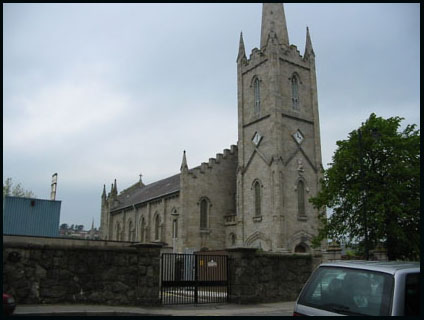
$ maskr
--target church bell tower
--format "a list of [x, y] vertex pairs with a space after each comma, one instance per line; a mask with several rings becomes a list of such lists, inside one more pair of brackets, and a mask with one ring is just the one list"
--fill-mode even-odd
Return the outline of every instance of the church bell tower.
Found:
[[260, 48], [254, 48], [247, 59], [242, 33], [241, 33], [237, 61], [238, 83], [238, 158], [237, 181], [237, 244], [241, 246], [256, 247], [266, 251], [289, 252], [311, 252], [311, 238], [317, 234], [318, 220], [318, 212], [307, 199], [317, 194], [322, 167], [315, 62], [315, 56], [308, 28], [306, 32], [306, 42], [303, 57], [294, 44], [290, 46], [283, 4], [279, 3], [264, 3], [262, 11], [262, 18]]

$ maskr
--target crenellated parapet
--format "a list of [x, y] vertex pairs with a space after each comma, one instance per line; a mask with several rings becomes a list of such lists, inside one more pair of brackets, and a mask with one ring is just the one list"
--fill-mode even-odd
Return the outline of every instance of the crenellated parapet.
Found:
[[[198, 178], [200, 174], [201, 175], [209, 173], [213, 174], [214, 170], [226, 165], [227, 163], [231, 162], [231, 165], [233, 162], [237, 163], [238, 150], [236, 145], [231, 145], [229, 149], [224, 149], [222, 153], [217, 153], [215, 158], [209, 158], [209, 162], [203, 162], [198, 166], [193, 168], [186, 171], [181, 171], [194, 179]], [[185, 153], [184, 152], [183, 163], [182, 167], [187, 168], [187, 162]]]
[[270, 54], [276, 52], [279, 58], [280, 59], [307, 69], [311, 68], [310, 67], [310, 60], [306, 59], [311, 55], [309, 52], [302, 56], [296, 45], [285, 46], [276, 44], [278, 50], [272, 51], [270, 50], [270, 46], [266, 47], [261, 50], [257, 48], [252, 49], [249, 59], [240, 60], [239, 64], [241, 68], [241, 72], [243, 73], [247, 72], [261, 64], [266, 62], [270, 58]]

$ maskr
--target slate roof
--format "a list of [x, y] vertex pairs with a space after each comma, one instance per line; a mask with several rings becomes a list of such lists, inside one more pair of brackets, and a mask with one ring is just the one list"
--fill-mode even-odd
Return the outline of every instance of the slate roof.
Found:
[[111, 211], [115, 211], [134, 205], [139, 204], [174, 193], [180, 190], [180, 173], [175, 175], [158, 181], [129, 191], [125, 192], [121, 194], [117, 197], [119, 204], [115, 207], [113, 207]]

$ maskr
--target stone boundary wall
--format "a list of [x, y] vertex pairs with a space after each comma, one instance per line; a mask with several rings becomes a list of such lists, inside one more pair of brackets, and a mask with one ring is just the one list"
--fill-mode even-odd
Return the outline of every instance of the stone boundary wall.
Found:
[[247, 248], [236, 248], [227, 250], [230, 260], [230, 269], [231, 289], [230, 302], [244, 304], [249, 303], [258, 303], [284, 301], [292, 301], [296, 300], [304, 284], [305, 284], [313, 270], [314, 266], [312, 255], [306, 254], [273, 254], [257, 252], [257, 249]]
[[150, 244], [140, 244], [131, 246], [124, 242], [117, 242], [46, 238], [34, 237], [3, 236], [3, 292], [8, 292], [14, 296], [18, 304], [67, 303], [83, 303], [117, 305], [131, 305], [154, 304], [160, 303], [159, 294], [160, 245]]

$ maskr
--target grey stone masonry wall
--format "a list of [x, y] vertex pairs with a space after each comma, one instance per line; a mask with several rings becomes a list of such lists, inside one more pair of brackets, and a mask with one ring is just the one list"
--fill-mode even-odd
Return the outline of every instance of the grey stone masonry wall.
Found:
[[310, 276], [313, 267], [312, 256], [308, 254], [275, 254], [260, 252], [253, 248], [236, 248], [227, 250], [230, 260], [230, 272], [231, 288], [230, 301], [234, 303], [257, 303], [283, 301], [295, 301], [303, 286]]
[[[228, 241], [228, 236], [224, 227], [225, 220], [227, 216], [234, 216], [236, 212], [235, 202], [236, 186], [237, 152], [237, 147], [233, 144], [230, 149], [225, 149], [222, 154], [217, 154], [215, 158], [211, 158], [208, 163], [203, 163], [199, 166], [191, 169], [183, 169], [181, 173], [181, 214], [183, 222], [181, 236], [183, 240], [177, 248], [178, 252], [183, 252], [184, 248], [192, 248], [196, 251], [205, 248], [216, 250], [227, 247]], [[206, 228], [200, 230], [200, 204], [203, 198], [208, 203], [206, 222]]]
[[63, 239], [35, 238], [33, 242], [29, 237], [3, 236], [3, 292], [8, 292], [14, 296], [18, 304], [63, 303], [86, 303], [116, 305], [134, 305], [159, 303], [159, 287], [160, 245], [140, 245], [129, 247], [127, 243], [123, 242], [119, 245], [115, 242], [83, 240], [79, 242], [72, 240]]

